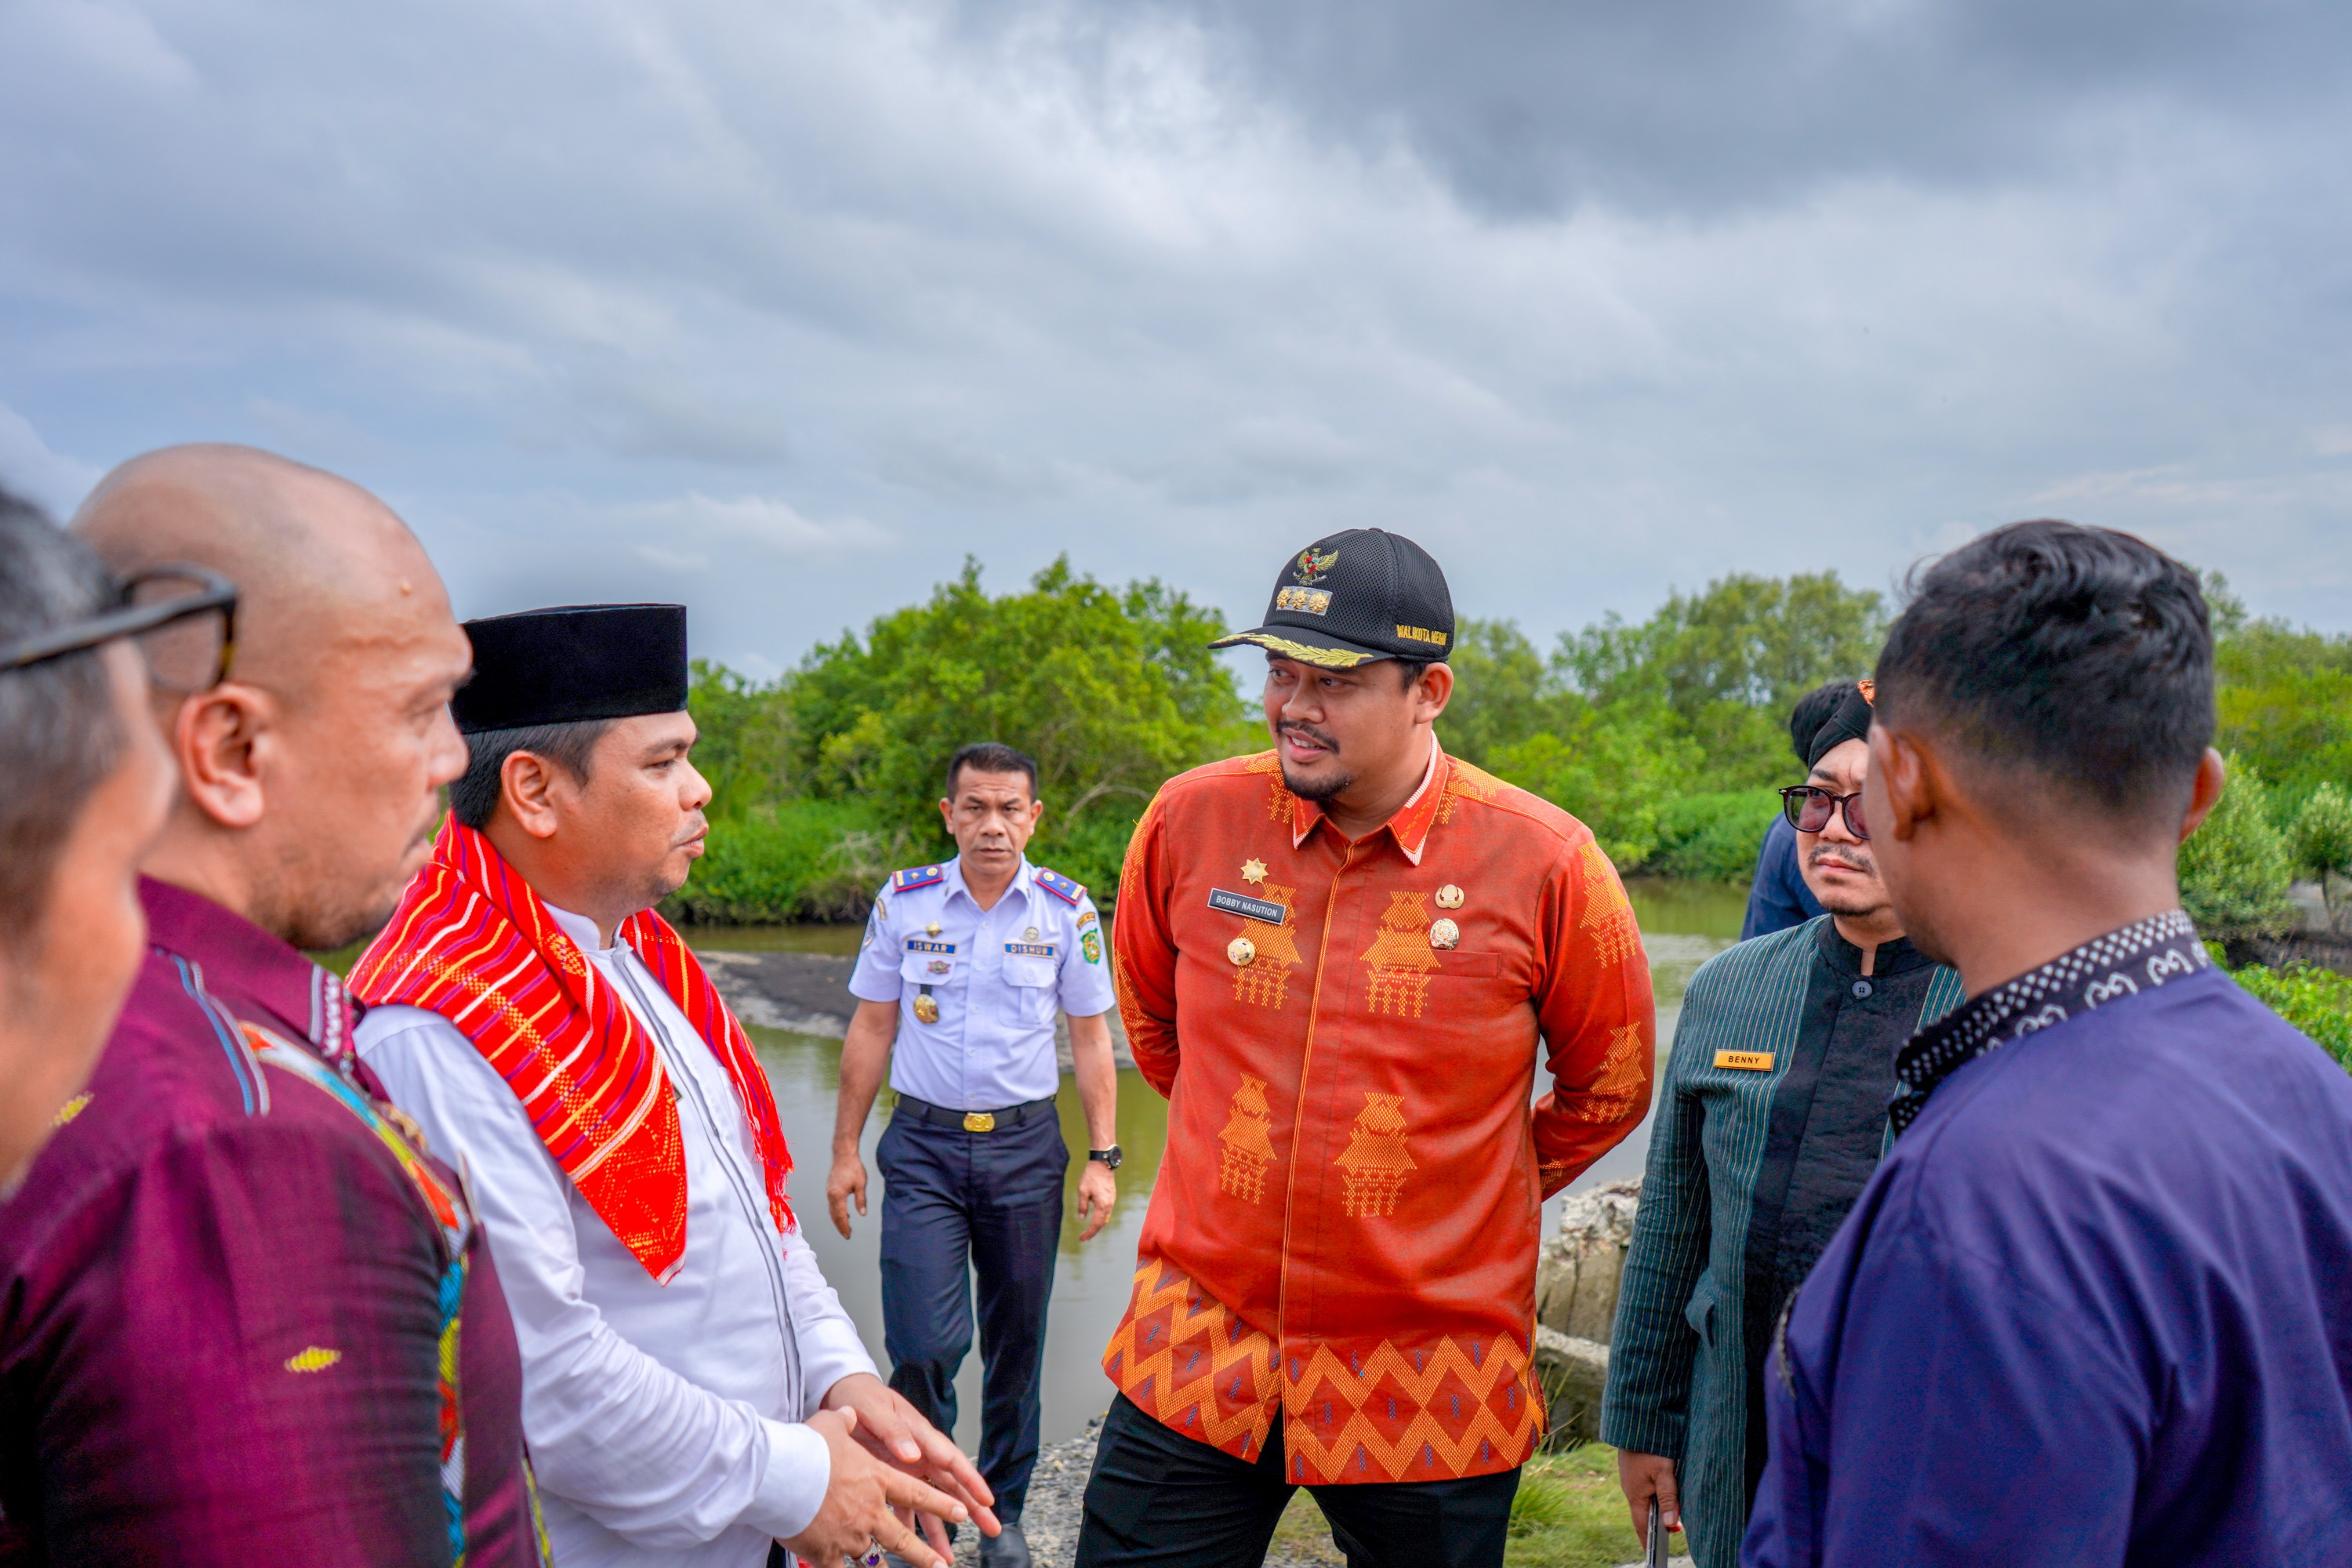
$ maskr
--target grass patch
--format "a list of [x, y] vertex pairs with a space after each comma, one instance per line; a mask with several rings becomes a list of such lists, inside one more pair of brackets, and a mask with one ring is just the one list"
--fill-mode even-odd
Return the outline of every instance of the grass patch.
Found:
[[[1643, 1546], [1633, 1531], [1617, 1485], [1615, 1449], [1594, 1442], [1560, 1454], [1537, 1456], [1522, 1472], [1519, 1490], [1514, 1500], [1506, 1562], [1508, 1568], [1607, 1568], [1641, 1560]], [[1345, 1560], [1331, 1541], [1328, 1523], [1307, 1490], [1298, 1490], [1276, 1530], [1273, 1553], [1308, 1563], [1341, 1563]], [[1687, 1553], [1687, 1543], [1678, 1535], [1671, 1542], [1674, 1555]]]

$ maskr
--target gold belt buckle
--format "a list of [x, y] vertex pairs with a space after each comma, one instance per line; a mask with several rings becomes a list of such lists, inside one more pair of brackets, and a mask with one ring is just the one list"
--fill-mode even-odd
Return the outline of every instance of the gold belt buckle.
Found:
[[992, 1113], [981, 1112], [966, 1112], [963, 1121], [963, 1129], [969, 1132], [982, 1133], [992, 1131], [995, 1126], [995, 1118]]

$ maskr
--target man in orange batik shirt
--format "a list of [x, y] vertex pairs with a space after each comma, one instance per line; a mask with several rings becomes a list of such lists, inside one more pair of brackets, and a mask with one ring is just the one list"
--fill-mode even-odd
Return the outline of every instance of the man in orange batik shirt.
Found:
[[[1540, 1205], [1639, 1124], [1651, 1099], [1655, 1029], [1647, 966], [1626, 895], [1591, 832], [1565, 812], [1444, 754], [1433, 730], [1453, 690], [1451, 595], [1435, 561], [1401, 535], [1355, 529], [1319, 541], [1285, 563], [1263, 626], [1229, 638], [1267, 650], [1265, 707], [1276, 750], [1198, 768], [1165, 784], [1138, 826], [1125, 865], [1113, 938], [1120, 1006], [1139, 1068], [1171, 1101], [1170, 1143], [1142, 1232], [1133, 1298], [1104, 1360], [1120, 1393], [1104, 1426], [1087, 1491], [1078, 1568], [1255, 1568], [1296, 1485], [1311, 1486], [1351, 1564], [1500, 1564], [1517, 1474], [1546, 1425], [1530, 1350]], [[1556, 1086], [1530, 1107], [1538, 1035]]]

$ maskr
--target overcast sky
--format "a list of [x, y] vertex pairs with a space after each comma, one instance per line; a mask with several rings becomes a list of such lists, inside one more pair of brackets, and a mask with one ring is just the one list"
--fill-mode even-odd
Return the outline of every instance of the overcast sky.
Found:
[[2128, 528], [2231, 577], [2258, 611], [2352, 628], [2352, 6], [2315, 0], [1759, 0], [875, 4], [439, 0], [389, 6], [0, 0], [0, 473], [64, 510], [113, 461], [179, 439], [246, 440], [349, 474], [387, 498], [425, 537], [466, 615], [595, 597], [684, 599], [698, 653], [766, 674], [979, 558], [1002, 590], [1060, 553], [1105, 580], [1156, 574], [1250, 624], [1283, 557], [1322, 531], [1374, 523], [1420, 539], [1446, 566], [1461, 613], [1513, 616], [1539, 638], [1729, 573], [1836, 569], [1870, 585], [1996, 521], [2048, 513]]

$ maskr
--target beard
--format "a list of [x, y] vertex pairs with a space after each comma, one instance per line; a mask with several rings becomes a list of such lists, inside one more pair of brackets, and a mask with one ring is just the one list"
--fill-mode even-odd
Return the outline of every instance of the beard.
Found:
[[[1349, 789], [1357, 780], [1352, 772], [1336, 771], [1328, 774], [1307, 779], [1295, 773], [1286, 757], [1280, 762], [1285, 785], [1297, 797], [1321, 804]], [[1335, 760], [1339, 754], [1336, 740], [1305, 723], [1290, 721], [1277, 726], [1277, 735], [1296, 732], [1328, 748]]]
[[1350, 788], [1356, 781], [1353, 773], [1339, 773], [1322, 778], [1307, 779], [1295, 775], [1286, 763], [1282, 769], [1285, 784], [1297, 797], [1319, 804], [1327, 802]]

